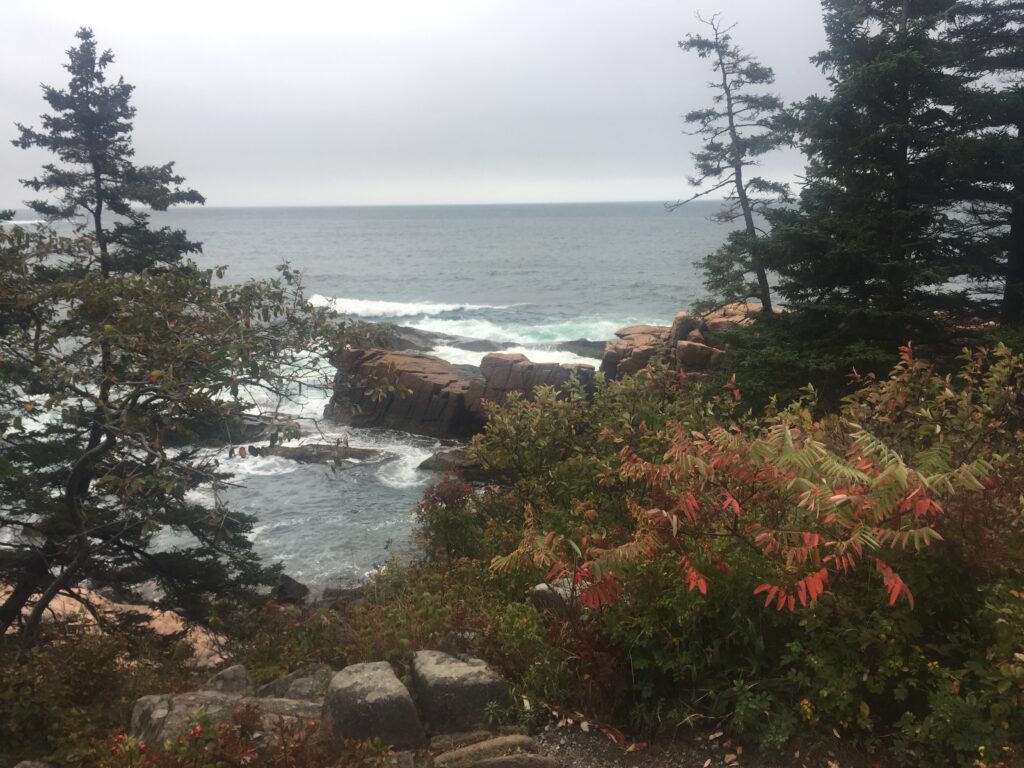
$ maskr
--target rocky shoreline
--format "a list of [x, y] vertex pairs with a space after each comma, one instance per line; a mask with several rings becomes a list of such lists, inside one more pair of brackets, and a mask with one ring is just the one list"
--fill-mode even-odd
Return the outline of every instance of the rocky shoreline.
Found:
[[[465, 339], [429, 333], [412, 328], [397, 328], [391, 348], [375, 347], [349, 349], [331, 361], [337, 369], [332, 398], [323, 415], [337, 423], [361, 427], [385, 427], [440, 438], [466, 439], [482, 430], [485, 420], [484, 401], [503, 403], [512, 392], [530, 400], [538, 386], [560, 388], [574, 379], [586, 389], [592, 387], [599, 373], [612, 380], [639, 371], [655, 359], [664, 359], [671, 367], [701, 376], [718, 366], [724, 353], [719, 341], [722, 333], [746, 324], [762, 306], [754, 303], [728, 305], [699, 317], [680, 311], [670, 325], [637, 325], [619, 329], [610, 341], [580, 339], [556, 343], [552, 348], [601, 361], [596, 365], [534, 362], [521, 354], [491, 350], [511, 347], [486, 340]], [[455, 364], [427, 353], [441, 344], [467, 350], [487, 352], [479, 366]]]

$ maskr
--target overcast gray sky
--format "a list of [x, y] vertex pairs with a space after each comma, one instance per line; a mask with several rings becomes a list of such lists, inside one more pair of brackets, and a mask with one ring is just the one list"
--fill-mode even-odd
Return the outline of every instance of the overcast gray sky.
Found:
[[[65, 85], [64, 56], [79, 25], [92, 26], [101, 46], [115, 51], [114, 71], [136, 86], [135, 142], [139, 162], [177, 161], [179, 171], [215, 205], [345, 205], [626, 200], [670, 200], [689, 194], [685, 179], [696, 140], [683, 134], [682, 114], [707, 102], [708, 63], [677, 49], [677, 40], [700, 28], [693, 14], [719, 11], [739, 23], [733, 38], [777, 72], [777, 92], [791, 100], [823, 89], [823, 79], [807, 59], [824, 46], [817, 0], [472, 0], [312, 0], [228, 2], [224, 0], [5, 0], [0, 19], [0, 208], [19, 204], [27, 196], [16, 179], [34, 174], [46, 155], [11, 147], [15, 121], [36, 125], [44, 106], [38, 84]], [[766, 176], [789, 179], [803, 167], [799, 156], [789, 152], [765, 163]]]

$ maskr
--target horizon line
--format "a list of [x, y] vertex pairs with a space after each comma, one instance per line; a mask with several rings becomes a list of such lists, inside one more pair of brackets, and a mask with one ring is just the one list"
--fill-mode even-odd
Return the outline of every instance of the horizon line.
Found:
[[[175, 206], [164, 211], [151, 211], [157, 213], [164, 213], [170, 211], [205, 210], [218, 209], [287, 209], [310, 208], [417, 208], [440, 207], [488, 207], [513, 206], [593, 205], [632, 204], [647, 204], [670, 205], [676, 201], [654, 200], [634, 200], [572, 200], [538, 201], [470, 202], [406, 203], [314, 203], [304, 204], [282, 203], [247, 204], [189, 205]], [[724, 198], [703, 198], [692, 202], [722, 202]], [[31, 208], [15, 207], [15, 215], [25, 212], [32, 212]]]

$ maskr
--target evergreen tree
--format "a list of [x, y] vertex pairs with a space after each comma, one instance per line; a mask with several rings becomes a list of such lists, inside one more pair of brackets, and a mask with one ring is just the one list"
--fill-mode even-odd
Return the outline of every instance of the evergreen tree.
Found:
[[[23, 635], [30, 643], [46, 605], [58, 594], [78, 599], [74, 586], [111, 587], [126, 595], [144, 582], [156, 582], [163, 594], [163, 605], [201, 620], [212, 597], [241, 600], [256, 587], [272, 583], [275, 573], [260, 564], [247, 537], [255, 521], [217, 501], [228, 477], [219, 470], [216, 452], [200, 446], [244, 440], [242, 412], [258, 391], [286, 392], [290, 381], [280, 371], [303, 364], [302, 349], [333, 350], [316, 346], [322, 317], [309, 310], [292, 272], [275, 281], [216, 287], [208, 274], [192, 268], [103, 276], [99, 269], [79, 268], [95, 249], [91, 241], [17, 229], [0, 229], [0, 582], [14, 586], [0, 601], [0, 636], [30, 608]], [[189, 492], [210, 487], [214, 504], [200, 503]], [[99, 365], [100, 357], [111, 360], [109, 369]], [[287, 430], [288, 421], [270, 427]], [[174, 534], [160, 541], [161, 530]]]
[[772, 230], [765, 246], [767, 264], [778, 273], [778, 292], [785, 298], [788, 312], [769, 323], [768, 318], [737, 344], [732, 357], [740, 384], [773, 372], [761, 395], [776, 387], [789, 395], [808, 382], [826, 386], [822, 400], [835, 402], [851, 370], [887, 371], [899, 346], [908, 342], [938, 342], [949, 338], [950, 324], [982, 307], [969, 280], [983, 276], [988, 245], [975, 238], [967, 221], [955, 212], [959, 199], [954, 145], [966, 126], [956, 107], [965, 99], [970, 78], [952, 68], [949, 45], [941, 38], [952, 5], [944, 0], [822, 0], [828, 48], [813, 59], [828, 77], [829, 93], [807, 99], [796, 107], [796, 125], [808, 163], [797, 206], [767, 211]]
[[12, 142], [20, 148], [39, 147], [55, 154], [62, 164], [46, 164], [41, 175], [22, 182], [35, 191], [51, 194], [54, 198], [26, 201], [27, 206], [49, 220], [74, 220], [95, 239], [103, 274], [178, 263], [184, 254], [197, 251], [200, 244], [189, 241], [183, 231], [165, 227], [155, 231], [149, 227], [149, 210], [163, 211], [176, 204], [205, 202], [199, 192], [181, 187], [185, 179], [175, 173], [173, 162], [159, 166], [137, 165], [133, 162], [132, 123], [136, 111], [130, 102], [134, 88], [119, 77], [115, 83], [108, 80], [107, 69], [115, 60], [110, 50], [99, 53], [92, 30], [83, 27], [75, 34], [80, 43], [67, 51], [70, 80], [65, 90], [43, 85], [44, 99], [54, 112], [41, 116], [41, 131], [18, 124], [19, 137]]
[[[183, 189], [170, 164], [156, 168], [132, 165], [130, 86], [105, 84], [111, 53], [97, 54], [92, 34], [84, 29], [70, 55], [68, 90], [43, 89], [56, 115], [45, 117], [43, 133], [21, 128], [20, 145], [50, 148], [68, 167], [49, 166], [27, 186], [53, 193], [55, 201], [33, 201], [33, 209], [51, 218], [87, 217], [78, 238], [61, 238], [48, 231], [28, 232], [19, 227], [0, 227], [0, 583], [13, 585], [0, 601], [0, 637], [31, 608], [23, 628], [24, 643], [31, 643], [46, 605], [60, 593], [79, 600], [75, 585], [129, 589], [153, 580], [162, 588], [164, 605], [200, 619], [213, 596], [241, 599], [275, 577], [257, 561], [247, 536], [254, 521], [223, 506], [198, 504], [189, 493], [202, 485], [217, 491], [226, 481], [213, 454], [196, 446], [204, 441], [237, 442], [243, 414], [257, 392], [286, 396], [291, 376], [304, 377], [317, 358], [305, 352], [333, 353], [343, 341], [345, 330], [309, 308], [295, 273], [283, 266], [281, 279], [237, 286], [215, 287], [210, 274], [181, 259], [194, 246], [181, 231], [149, 229], [147, 217], [133, 203], [160, 209], [178, 202], [201, 202], [197, 193]], [[160, 531], [172, 531], [175, 547], [157, 537]], [[118, 216], [110, 227], [105, 212]]]
[[702, 261], [708, 290], [720, 300], [728, 302], [758, 297], [765, 312], [772, 312], [771, 290], [761, 251], [757, 217], [764, 214], [772, 203], [788, 200], [788, 187], [759, 176], [746, 177], [746, 169], [758, 165], [758, 158], [787, 142], [789, 138], [780, 128], [784, 105], [778, 96], [762, 92], [751, 92], [750, 88], [774, 84], [774, 73], [733, 43], [730, 33], [735, 25], [724, 27], [717, 15], [705, 20], [698, 15], [698, 19], [710, 29], [710, 36], [687, 35], [678, 47], [710, 61], [717, 78], [708, 84], [715, 93], [711, 107], [689, 112], [684, 120], [697, 127], [690, 133], [706, 140], [701, 150], [692, 154], [697, 173], [688, 180], [692, 186], [706, 187], [689, 198], [669, 205], [670, 210], [702, 197], [719, 192], [726, 193], [725, 204], [714, 217], [723, 223], [742, 219], [743, 229], [730, 233], [726, 245]]
[[1001, 316], [1006, 324], [1024, 326], [1024, 117], [1024, 3], [1019, 0], [964, 0], [956, 4], [944, 38], [952, 47], [951, 56], [959, 72], [972, 79], [972, 89], [957, 109], [969, 129], [955, 141], [954, 154], [958, 162], [957, 177], [961, 184], [960, 193], [974, 225], [975, 237], [993, 246], [998, 258], [981, 266], [980, 271], [999, 280], [1001, 284], [994, 287], [1001, 296]]
[[812, 97], [801, 104], [800, 131], [809, 163], [799, 209], [775, 214], [775, 262], [781, 273], [780, 291], [794, 304], [829, 306], [838, 312], [873, 310], [880, 321], [873, 326], [895, 340], [932, 322], [936, 310], [960, 311], [967, 305], [965, 292], [949, 285], [966, 271], [960, 256], [971, 243], [959, 221], [950, 214], [956, 195], [947, 180], [951, 161], [947, 143], [961, 128], [953, 108], [963, 98], [965, 79], [946, 69], [946, 56], [936, 33], [948, 4], [941, 0], [824, 0], [825, 26], [830, 47], [814, 59], [828, 75], [831, 92], [828, 97]]

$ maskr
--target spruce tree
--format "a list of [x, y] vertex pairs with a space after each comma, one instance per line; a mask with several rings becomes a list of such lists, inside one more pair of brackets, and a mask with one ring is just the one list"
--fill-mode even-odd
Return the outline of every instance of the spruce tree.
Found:
[[174, 162], [156, 166], [135, 164], [132, 134], [135, 109], [130, 100], [134, 88], [121, 77], [112, 82], [106, 72], [115, 59], [110, 50], [99, 52], [92, 30], [82, 27], [76, 34], [78, 45], [67, 50], [69, 82], [65, 89], [43, 85], [43, 95], [52, 112], [42, 116], [40, 130], [18, 124], [19, 137], [12, 142], [20, 148], [42, 148], [56, 155], [60, 163], [45, 164], [41, 175], [21, 181], [32, 190], [49, 194], [50, 198], [25, 201], [30, 208], [45, 219], [76, 221], [79, 231], [87, 232], [95, 241], [103, 274], [129, 272], [154, 266], [177, 264], [184, 254], [198, 251], [199, 244], [188, 240], [185, 232], [167, 227], [155, 230], [149, 226], [149, 210], [163, 211], [174, 205], [205, 202], [197, 191], [181, 187], [185, 180], [174, 171]]
[[1024, 327], [1024, 119], [1024, 3], [1019, 0], [963, 0], [955, 5], [943, 39], [951, 46], [950, 57], [957, 70], [972, 80], [970, 92], [957, 108], [967, 129], [955, 140], [956, 174], [966, 212], [970, 215], [975, 235], [980, 241], [991, 244], [997, 257], [979, 265], [979, 273], [994, 280], [993, 292], [1000, 295], [1000, 313], [1004, 323]]
[[128, 592], [148, 581], [161, 587], [163, 605], [200, 620], [213, 597], [241, 600], [276, 577], [257, 560], [248, 537], [254, 518], [234, 512], [221, 503], [201, 504], [190, 493], [200, 487], [213, 488], [215, 500], [227, 479], [203, 441], [232, 444], [244, 438], [238, 431], [256, 393], [287, 394], [290, 382], [284, 371], [303, 378], [316, 359], [307, 352], [334, 353], [343, 341], [344, 327], [329, 325], [323, 313], [309, 309], [296, 274], [285, 266], [279, 279], [218, 288], [210, 275], [181, 257], [196, 247], [181, 231], [151, 229], [141, 205], [160, 210], [178, 202], [201, 202], [199, 194], [183, 189], [171, 166], [136, 166], [132, 161], [130, 87], [121, 80], [109, 85], [105, 71], [114, 58], [109, 52], [98, 55], [91, 31], [83, 29], [70, 53], [68, 89], [43, 88], [54, 114], [44, 117], [41, 132], [21, 127], [18, 145], [50, 148], [64, 165], [49, 164], [28, 186], [53, 196], [29, 204], [48, 218], [78, 220], [79, 236], [70, 238], [8, 226], [0, 227], [0, 582], [12, 587], [0, 601], [0, 636], [22, 621], [24, 644], [31, 644], [48, 603], [58, 594], [82, 600], [75, 586], [107, 587]]
[[829, 48], [814, 59], [829, 77], [830, 95], [807, 99], [801, 106], [801, 140], [809, 162], [799, 210], [777, 215], [777, 264], [782, 274], [780, 289], [793, 303], [869, 308], [885, 316], [884, 322], [895, 334], [931, 320], [938, 309], [960, 310], [964, 296], [948, 285], [965, 271], [959, 257], [967, 240], [960, 224], [950, 213], [956, 197], [947, 180], [950, 162], [946, 144], [961, 129], [953, 107], [963, 98], [965, 79], [947, 70], [945, 54], [936, 34], [948, 4], [939, 0], [873, 0], [824, 0], [824, 16]]
[[708, 195], [725, 193], [725, 202], [714, 218], [722, 223], [742, 220], [743, 228], [730, 233], [726, 244], [701, 262], [706, 287], [718, 301], [733, 302], [757, 296], [765, 312], [772, 312], [771, 290], [760, 246], [761, 234], [757, 219], [774, 203], [788, 200], [788, 186], [757, 176], [747, 176], [748, 169], [758, 165], [758, 158], [787, 142], [787, 134], [780, 129], [784, 106], [780, 98], [773, 94], [749, 89], [774, 84], [774, 72], [733, 43], [730, 32], [737, 25], [723, 26], [718, 15], [705, 19], [698, 15], [698, 20], [709, 28], [710, 36], [688, 34], [678, 45], [681, 49], [709, 60], [716, 77], [708, 85], [715, 93], [710, 107], [689, 112], [683, 119], [696, 127], [690, 134], [700, 136], [706, 141], [701, 150], [692, 154], [696, 172], [689, 180], [690, 185], [704, 188], [689, 198], [668, 205], [669, 211]]
[[971, 79], [951, 66], [949, 45], [942, 39], [951, 4], [942, 0], [823, 0], [823, 14], [828, 48], [812, 59], [827, 75], [828, 93], [803, 100], [794, 110], [800, 145], [808, 160], [797, 206], [776, 208], [765, 213], [772, 228], [765, 244], [766, 262], [778, 275], [777, 289], [788, 311], [775, 319], [767, 317], [734, 346], [732, 360], [741, 386], [763, 398], [773, 390], [790, 397], [810, 381], [825, 388], [823, 402], [836, 402], [852, 369], [881, 372], [891, 367], [899, 346], [908, 342], [940, 343], [950, 338], [950, 329], [982, 307], [970, 281], [978, 276], [986, 245], [975, 238], [967, 220], [956, 212], [959, 200], [954, 143], [966, 128], [957, 107], [965, 97]]

